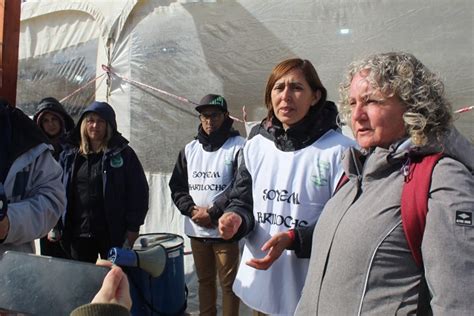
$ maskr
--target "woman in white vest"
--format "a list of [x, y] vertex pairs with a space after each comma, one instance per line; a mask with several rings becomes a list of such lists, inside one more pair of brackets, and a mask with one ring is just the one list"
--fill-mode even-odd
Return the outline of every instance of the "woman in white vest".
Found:
[[258, 314], [293, 315], [301, 294], [308, 267], [309, 259], [298, 259], [292, 251], [284, 251], [279, 259], [267, 270], [258, 270], [253, 267], [255, 258], [264, 258], [274, 251], [282, 250], [262, 248], [266, 241], [278, 233], [293, 228], [313, 225], [317, 220], [327, 200], [331, 197], [342, 174], [340, 163], [342, 151], [355, 143], [338, 132], [337, 119], [337, 109], [333, 102], [326, 101], [327, 92], [321, 82], [315, 69], [309, 61], [296, 58], [283, 61], [275, 66], [267, 82], [265, 94], [265, 103], [269, 114], [258, 126], [254, 127], [243, 150], [235, 185], [230, 195], [231, 200], [219, 222], [220, 235], [225, 239], [245, 237], [245, 245], [242, 259], [233, 289], [238, 297]]

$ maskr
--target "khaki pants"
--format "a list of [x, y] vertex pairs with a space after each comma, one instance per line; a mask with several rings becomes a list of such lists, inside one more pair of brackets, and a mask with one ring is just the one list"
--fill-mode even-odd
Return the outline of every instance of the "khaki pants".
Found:
[[240, 299], [232, 292], [232, 286], [238, 269], [240, 253], [238, 243], [214, 243], [204, 242], [191, 238], [191, 246], [199, 284], [199, 303], [200, 315], [205, 316], [217, 315], [216, 300], [217, 296], [216, 277], [218, 273], [222, 292], [222, 307], [224, 316], [231, 316], [239, 314], [239, 307]]

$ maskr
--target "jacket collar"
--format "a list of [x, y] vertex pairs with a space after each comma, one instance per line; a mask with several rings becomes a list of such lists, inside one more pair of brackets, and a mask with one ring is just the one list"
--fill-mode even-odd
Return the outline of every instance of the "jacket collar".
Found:
[[221, 127], [217, 130], [209, 135], [205, 133], [202, 127], [201, 123], [198, 128], [198, 133], [195, 138], [203, 145], [204, 150], [212, 152], [217, 150], [226, 142], [228, 138], [235, 136], [239, 136], [240, 134], [238, 131], [233, 129], [232, 126], [234, 121], [230, 117], [226, 117]]
[[[337, 121], [337, 117], [338, 113], [337, 108], [334, 103], [330, 101], [326, 101], [325, 105], [318, 107], [311, 107], [308, 113], [300, 122], [286, 130], [283, 127], [281, 122], [274, 116], [271, 121], [264, 120], [258, 127], [258, 133], [274, 142], [277, 148], [283, 151], [295, 151], [307, 147], [313, 143], [323, 135], [330, 130], [335, 130], [338, 128]], [[257, 133], [252, 131], [252, 135]]]
[[419, 147], [415, 146], [408, 137], [394, 143], [388, 148], [375, 147], [368, 150], [359, 150], [352, 148], [345, 152], [343, 160], [343, 166], [346, 173], [355, 176], [362, 176], [362, 168], [364, 165], [364, 176], [372, 176], [376, 177], [379, 172], [384, 172], [389, 169], [396, 168], [400, 168], [400, 172], [402, 172], [401, 168], [407, 164], [410, 158], [430, 155], [441, 152], [445, 155], [450, 157], [462, 163], [473, 173], [474, 171], [474, 147], [456, 128], [452, 127], [448, 129], [440, 140], [430, 140], [427, 145]]

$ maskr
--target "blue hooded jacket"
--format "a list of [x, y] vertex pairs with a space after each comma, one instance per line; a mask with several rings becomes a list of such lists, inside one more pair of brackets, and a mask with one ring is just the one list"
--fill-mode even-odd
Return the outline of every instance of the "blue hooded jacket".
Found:
[[[69, 146], [61, 155], [60, 162], [64, 170], [63, 182], [66, 186], [68, 201], [72, 196], [74, 190], [73, 186], [74, 166], [79, 153], [80, 135], [80, 127], [86, 114], [92, 112], [97, 114], [112, 127], [113, 134], [102, 157], [102, 175], [104, 208], [112, 247], [117, 246], [122, 246], [126, 238], [126, 231], [138, 232], [140, 227], [144, 222], [148, 209], [149, 187], [142, 166], [134, 150], [128, 145], [128, 141], [117, 131], [116, 117], [113, 109], [108, 103], [95, 101], [85, 109], [69, 138]], [[75, 203], [68, 203], [65, 219], [65, 234], [68, 234], [68, 215]]]

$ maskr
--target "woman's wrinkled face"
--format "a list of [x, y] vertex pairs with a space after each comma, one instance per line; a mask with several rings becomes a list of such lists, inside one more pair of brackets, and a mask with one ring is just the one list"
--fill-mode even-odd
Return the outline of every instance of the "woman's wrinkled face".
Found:
[[379, 89], [373, 89], [363, 74], [359, 73], [353, 77], [350, 88], [349, 95], [349, 101], [351, 108], [351, 120], [352, 128], [356, 141], [362, 148], [379, 147], [387, 148], [396, 141], [402, 138], [406, 135], [405, 127], [403, 119], [403, 115], [406, 110], [406, 107], [397, 96], [386, 97]]
[[41, 117], [41, 127], [48, 137], [54, 137], [60, 134], [62, 128], [60, 120], [60, 118], [53, 114], [48, 112], [45, 112]]
[[303, 119], [306, 115], [311, 107], [317, 103], [321, 96], [321, 92], [312, 90], [300, 69], [292, 69], [275, 82], [271, 92], [271, 98], [273, 110], [276, 117], [282, 124], [285, 129], [286, 129], [294, 125]]
[[105, 139], [107, 132], [107, 122], [98, 115], [94, 113], [91, 113], [85, 118], [86, 122], [86, 129], [87, 135], [89, 138], [91, 142], [101, 142]]

